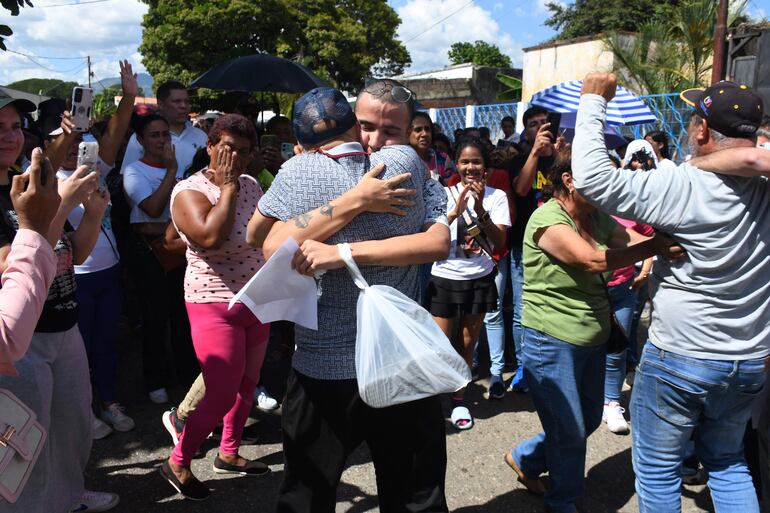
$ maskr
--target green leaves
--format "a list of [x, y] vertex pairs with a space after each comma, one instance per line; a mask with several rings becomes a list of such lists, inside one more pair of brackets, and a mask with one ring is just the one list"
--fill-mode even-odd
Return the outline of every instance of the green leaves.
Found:
[[218, 63], [236, 57], [265, 52], [300, 62], [308, 67], [319, 76], [340, 88], [351, 90], [361, 85], [364, 77], [375, 73], [399, 74], [411, 61], [405, 48], [396, 38], [396, 30], [401, 20], [385, 0], [223, 0], [142, 0], [151, 7], [143, 20], [143, 40], [140, 48], [145, 66], [158, 83], [171, 79], [189, 82]]
[[[676, 6], [670, 7], [648, 21], [638, 26], [635, 34], [612, 33], [604, 40], [615, 56], [615, 68], [622, 80], [633, 89], [642, 90], [650, 94], [667, 93], [695, 87], [705, 86], [709, 83], [713, 48], [713, 36], [716, 19], [716, 4], [711, 0], [684, 0]], [[731, 6], [729, 24], [736, 22], [745, 8], [745, 1], [739, 1]]]
[[508, 68], [512, 66], [510, 58], [506, 55], [502, 53], [498, 47], [480, 40], [478, 40], [473, 43], [467, 42], [459, 42], [452, 45], [448, 53], [448, 57], [453, 65], [468, 63], [472, 63], [480, 66], [501, 67]]
[[522, 92], [522, 80], [517, 78], [500, 73], [496, 75], [497, 80], [507, 87], [508, 89], [499, 94], [495, 99], [502, 101], [520, 101]]

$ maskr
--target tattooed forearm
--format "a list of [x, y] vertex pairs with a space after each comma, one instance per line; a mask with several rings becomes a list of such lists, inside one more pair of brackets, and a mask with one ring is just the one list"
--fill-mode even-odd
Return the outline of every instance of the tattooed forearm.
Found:
[[333, 209], [336, 207], [330, 203], [329, 203], [319, 208], [321, 209], [319, 209], [320, 214], [325, 215], [331, 218], [333, 217]]
[[308, 213], [304, 213], [299, 215], [293, 219], [296, 227], [302, 229], [307, 228], [310, 220], [312, 216]]

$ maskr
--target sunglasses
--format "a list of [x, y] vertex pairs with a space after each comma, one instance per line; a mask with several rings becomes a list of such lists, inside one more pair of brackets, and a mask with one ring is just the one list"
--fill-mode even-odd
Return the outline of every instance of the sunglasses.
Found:
[[393, 100], [399, 103], [406, 103], [415, 98], [414, 92], [400, 85], [396, 85], [386, 82], [379, 82], [374, 79], [366, 79], [364, 90], [376, 98], [380, 98], [389, 93]]

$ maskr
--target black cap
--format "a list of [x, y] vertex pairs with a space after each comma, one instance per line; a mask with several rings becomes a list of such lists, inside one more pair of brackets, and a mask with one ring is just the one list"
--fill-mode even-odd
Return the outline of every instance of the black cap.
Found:
[[14, 98], [5, 93], [4, 91], [0, 90], [0, 108], [3, 108], [8, 105], [13, 104], [15, 105], [19, 112], [24, 113], [33, 112], [37, 110], [36, 105], [32, 102], [26, 99]]
[[721, 81], [705, 89], [689, 89], [680, 93], [680, 98], [693, 107], [698, 115], [707, 121], [709, 127], [728, 137], [745, 138], [753, 136], [762, 122], [763, 110], [763, 102], [760, 96], [753, 90], [745, 85], [727, 81]]

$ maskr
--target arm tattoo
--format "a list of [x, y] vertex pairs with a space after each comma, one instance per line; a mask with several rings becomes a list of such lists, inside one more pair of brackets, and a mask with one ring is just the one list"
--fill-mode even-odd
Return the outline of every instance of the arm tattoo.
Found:
[[303, 229], [308, 227], [310, 220], [312, 216], [308, 213], [303, 213], [305, 214], [301, 214], [294, 218], [294, 223], [297, 228]]
[[331, 218], [333, 217], [333, 209], [336, 207], [330, 203], [329, 203], [319, 208], [319, 210], [322, 215], [325, 215]]

